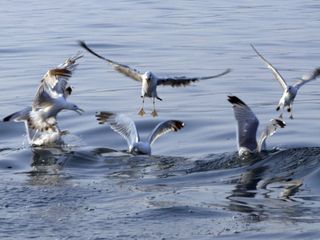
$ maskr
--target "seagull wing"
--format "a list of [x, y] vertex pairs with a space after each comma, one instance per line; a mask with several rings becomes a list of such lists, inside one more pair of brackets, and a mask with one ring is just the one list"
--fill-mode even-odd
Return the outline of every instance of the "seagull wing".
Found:
[[148, 139], [148, 141], [150, 145], [154, 143], [159, 137], [169, 132], [173, 131], [177, 131], [184, 127], [184, 123], [182, 121], [176, 120], [169, 120], [160, 123], [157, 125], [149, 136]]
[[299, 88], [304, 85], [304, 84], [308, 82], [316, 79], [320, 74], [320, 67], [319, 67], [315, 69], [311, 72], [310, 73], [303, 76], [301, 76], [303, 77], [292, 86], [294, 86], [298, 88]]
[[25, 121], [27, 120], [32, 109], [31, 107], [25, 107], [27, 108], [22, 109], [24, 110], [18, 111], [9, 115], [4, 118], [3, 119], [4, 122], [13, 121], [17, 122], [21, 121]]
[[83, 56], [79, 53], [72, 57], [67, 59], [64, 63], [60, 65], [56, 68], [51, 69], [43, 76], [32, 104], [33, 108], [35, 109], [47, 106], [53, 102], [56, 98], [60, 97], [64, 97], [64, 98], [68, 97], [71, 93], [71, 87], [68, 86], [68, 81], [72, 74], [78, 64], [77, 65], [76, 61]]
[[102, 56], [98, 54], [88, 47], [84, 41], [79, 41], [79, 45], [85, 49], [92, 54], [101, 59], [107, 62], [112, 65], [115, 70], [124, 75], [134, 80], [139, 81], [141, 82], [142, 80], [141, 74], [138, 70], [130, 68], [129, 66], [113, 61]]
[[287, 88], [287, 84], [284, 79], [280, 74], [278, 70], [262, 56], [255, 48], [251, 43], [251, 46], [256, 53], [262, 60], [272, 72], [275, 77], [278, 81], [284, 90], [288, 89]]
[[52, 90], [52, 89], [47, 83], [45, 80], [42, 80], [39, 86], [35, 96], [32, 103], [32, 107], [34, 110], [47, 107], [48, 106], [54, 104], [54, 99], [58, 97], [58, 94]]
[[219, 74], [211, 76], [201, 77], [195, 77], [191, 78], [185, 77], [177, 77], [163, 78], [159, 78], [157, 81], [157, 85], [161, 85], [168, 86], [177, 87], [190, 85], [193, 82], [209, 79], [216, 78], [224, 75], [230, 72], [232, 70], [230, 69], [226, 69], [225, 71]]
[[279, 128], [283, 128], [287, 125], [286, 124], [281, 118], [276, 118], [278, 119], [271, 119], [268, 124], [264, 130], [261, 134], [258, 141], [258, 150], [259, 152], [263, 149], [265, 148], [265, 142], [268, 137], [273, 135]]
[[32, 111], [30, 112], [28, 120], [27, 120], [29, 128], [40, 131], [59, 131], [56, 120], [57, 108], [59, 108], [56, 101], [65, 101], [67, 97], [71, 94], [72, 89], [68, 84], [69, 79], [72, 75], [73, 71], [75, 70], [77, 65], [76, 61], [83, 56], [79, 52], [76, 55], [67, 59], [66, 61], [55, 68], [49, 70], [43, 77], [40, 83], [37, 91], [32, 103]]
[[98, 112], [96, 115], [97, 121], [101, 124], [107, 123], [113, 131], [117, 132], [120, 135], [126, 140], [129, 147], [130, 149], [133, 145], [133, 144], [139, 141], [139, 137], [135, 124], [132, 119], [123, 114], [118, 114], [110, 112]]
[[234, 114], [237, 121], [237, 126], [238, 132], [237, 131], [238, 144], [238, 150], [242, 147], [248, 148], [250, 151], [254, 151], [257, 149], [256, 134], [259, 123], [258, 119], [257, 118], [250, 108], [241, 100], [238, 97], [234, 96], [228, 96], [228, 100], [233, 106]]

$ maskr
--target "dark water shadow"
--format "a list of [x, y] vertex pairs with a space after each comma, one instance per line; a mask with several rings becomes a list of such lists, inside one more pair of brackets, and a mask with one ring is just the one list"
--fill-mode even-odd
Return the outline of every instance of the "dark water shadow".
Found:
[[[229, 201], [228, 210], [251, 214], [258, 221], [265, 220], [269, 218], [276, 218], [285, 219], [292, 222], [320, 222], [318, 216], [320, 212], [320, 203], [317, 197], [309, 201], [305, 201], [304, 194], [308, 191], [308, 195], [312, 192], [312, 196], [320, 196], [319, 187], [311, 189], [307, 189], [307, 184], [304, 183], [320, 169], [320, 163], [318, 160], [320, 156], [320, 148], [314, 148], [294, 148], [276, 152], [256, 163], [247, 167], [240, 175], [238, 180], [234, 188], [231, 193], [227, 198]], [[313, 207], [311, 212], [316, 212], [315, 217], [305, 218], [306, 212], [310, 211], [310, 203]]]

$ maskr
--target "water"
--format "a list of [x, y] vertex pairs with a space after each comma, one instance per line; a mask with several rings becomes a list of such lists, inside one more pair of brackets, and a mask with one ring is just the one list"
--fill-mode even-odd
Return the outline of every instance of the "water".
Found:
[[[271, 1], [267, 2], [247, 1], [231, 1], [215, 3], [211, 1], [124, 1], [108, 2], [94, 1], [80, 2], [71, 0], [57, 3], [52, 1], [4, 1], [0, 22], [1, 30], [0, 41], [2, 90], [0, 110], [3, 117], [30, 104], [42, 75], [47, 71], [78, 51], [77, 39], [84, 40], [98, 52], [109, 58], [132, 66], [142, 71], [151, 70], [162, 76], [186, 75], [192, 76], [217, 74], [227, 68], [232, 68], [232, 72], [220, 78], [204, 81], [185, 88], [159, 87], [159, 95], [165, 101], [156, 103], [159, 117], [154, 119], [149, 115], [152, 109], [151, 100], [146, 100], [147, 117], [141, 118], [137, 114], [141, 105], [139, 84], [115, 72], [103, 62], [86, 53], [71, 81], [74, 91], [69, 99], [87, 111], [80, 117], [72, 112], [64, 112], [59, 115], [60, 127], [71, 132], [64, 140], [69, 144], [67, 148], [29, 148], [26, 143], [23, 123], [0, 123], [1, 134], [0, 145], [1, 196], [0, 201], [0, 237], [4, 239], [26, 239], [31, 238], [52, 239], [211, 239], [215, 237], [225, 239], [319, 239], [319, 218], [320, 208], [318, 123], [319, 81], [310, 82], [301, 89], [294, 104], [294, 120], [287, 120], [287, 127], [268, 140], [269, 150], [262, 157], [242, 161], [236, 156], [235, 123], [231, 106], [226, 100], [228, 94], [234, 94], [248, 103], [259, 118], [262, 127], [271, 118], [277, 116], [275, 108], [282, 89], [249, 46], [251, 42], [291, 82], [318, 65], [319, 5], [317, 1]], [[135, 120], [142, 137], [146, 136], [159, 121], [170, 119], [179, 119], [185, 121], [185, 128], [177, 133], [171, 133], [154, 143], [152, 157], [134, 157], [122, 151], [126, 149], [126, 142], [106, 127], [97, 124], [94, 113], [101, 110], [114, 111], [127, 114]]]

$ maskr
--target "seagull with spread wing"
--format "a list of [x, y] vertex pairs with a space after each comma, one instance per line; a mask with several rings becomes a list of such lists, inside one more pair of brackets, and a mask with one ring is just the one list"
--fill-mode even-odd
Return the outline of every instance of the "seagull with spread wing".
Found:
[[153, 100], [153, 107], [152, 116], [155, 117], [157, 116], [157, 112], [155, 109], [155, 99], [162, 101], [162, 99], [158, 96], [157, 91], [157, 86], [159, 85], [177, 87], [190, 85], [191, 83], [196, 81], [214, 78], [222, 76], [230, 72], [232, 70], [228, 69], [221, 73], [217, 75], [204, 77], [195, 77], [191, 78], [185, 77], [178, 77], [162, 78], [158, 77], [154, 74], [152, 72], [148, 71], [143, 74], [136, 70], [126, 65], [113, 61], [102, 56], [98, 54], [88, 47], [85, 42], [79, 40], [79, 45], [95, 56], [109, 63], [115, 70], [124, 75], [134, 80], [142, 83], [141, 93], [142, 103], [142, 107], [138, 114], [142, 116], [145, 114], [144, 107], [144, 101], [145, 97], [152, 98]]
[[148, 135], [147, 141], [141, 141], [135, 124], [133, 120], [123, 114], [118, 114], [110, 112], [100, 112], [95, 115], [100, 125], [105, 123], [109, 125], [112, 130], [122, 136], [127, 142], [130, 153], [136, 154], [140, 154], [151, 155], [151, 145], [161, 136], [172, 131], [177, 131], [184, 127], [184, 122], [177, 120], [170, 120], [159, 123], [153, 130], [149, 136]]
[[278, 81], [283, 89], [283, 94], [276, 109], [278, 111], [282, 108], [284, 109], [286, 106], [288, 112], [291, 112], [290, 117], [292, 119], [293, 119], [292, 110], [292, 106], [295, 98], [300, 87], [307, 83], [308, 82], [313, 80], [317, 78], [320, 74], [320, 67], [317, 68], [313, 70], [310, 74], [306, 74], [295, 83], [292, 85], [288, 85], [284, 79], [280, 74], [278, 70], [261, 55], [251, 43], [251, 46], [256, 53], [262, 60], [272, 72], [274, 76]]
[[68, 85], [68, 81], [72, 74], [78, 64], [76, 62], [79, 58], [83, 57], [79, 52], [78, 54], [68, 59], [62, 64], [55, 68], [51, 69], [43, 76], [31, 106], [7, 116], [3, 120], [4, 122], [13, 121], [24, 121], [26, 125], [26, 129], [28, 138], [30, 144], [41, 145], [48, 143], [48, 139], [51, 139], [50, 142], [58, 138], [62, 135], [66, 133], [66, 131], [60, 131], [58, 126], [56, 116], [63, 109], [75, 111], [80, 115], [83, 111], [77, 105], [67, 101], [67, 97], [71, 94], [72, 88]]
[[257, 118], [250, 108], [241, 100], [235, 96], [228, 96], [228, 101], [233, 105], [233, 109], [234, 113], [237, 123], [237, 132], [238, 152], [240, 157], [245, 156], [251, 153], [257, 152], [261, 152], [266, 146], [265, 142], [268, 137], [273, 135], [279, 128], [284, 128], [286, 125], [284, 121], [281, 118], [271, 119], [264, 130], [262, 132], [258, 140], [256, 139], [256, 135], [259, 124], [259, 122]]

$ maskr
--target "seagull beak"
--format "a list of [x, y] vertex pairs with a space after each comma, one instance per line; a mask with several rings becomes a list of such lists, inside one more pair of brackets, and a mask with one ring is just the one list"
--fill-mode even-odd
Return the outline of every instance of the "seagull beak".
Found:
[[83, 109], [79, 108], [74, 111], [76, 112], [80, 115], [83, 115], [81, 114], [85, 111]]

